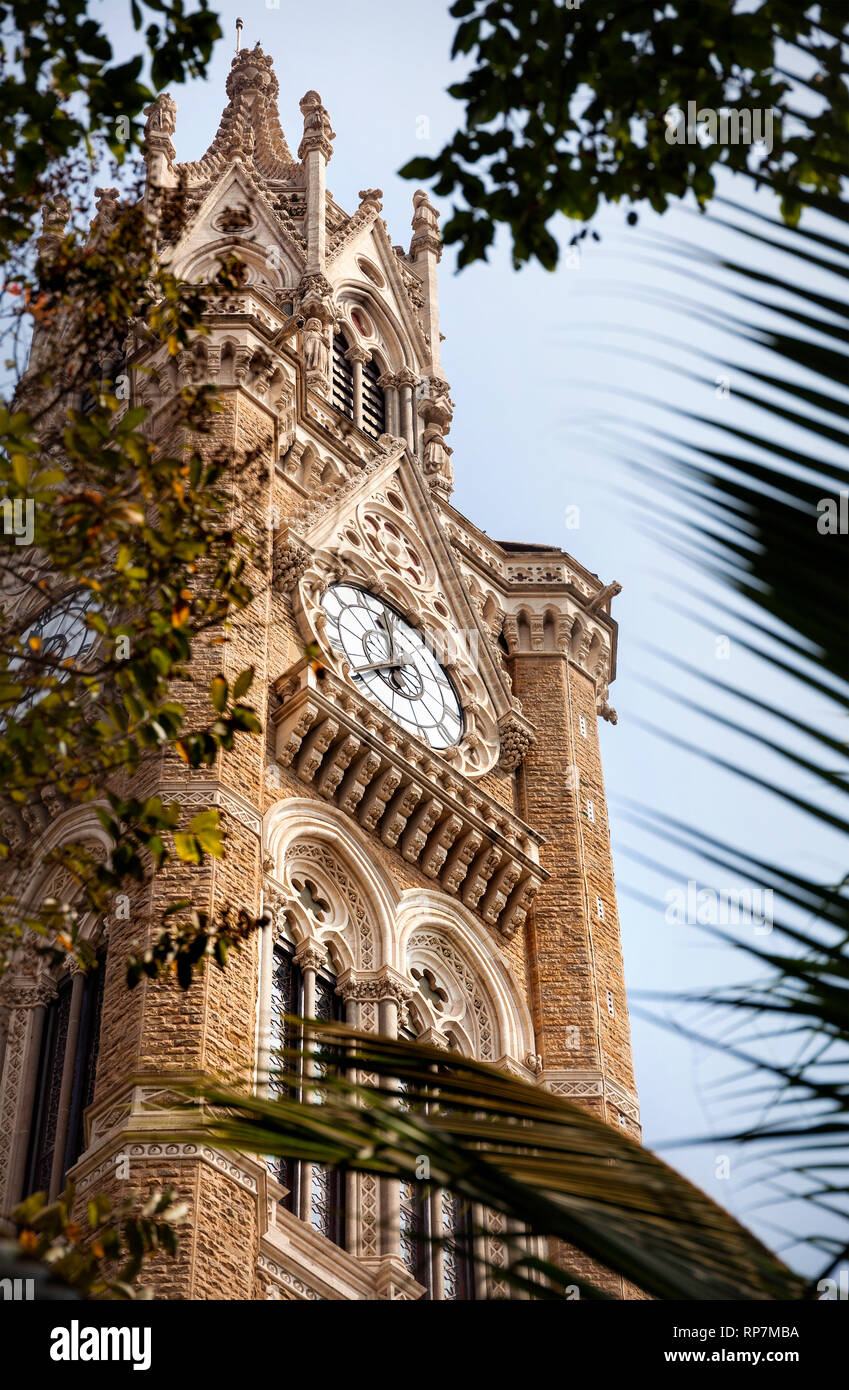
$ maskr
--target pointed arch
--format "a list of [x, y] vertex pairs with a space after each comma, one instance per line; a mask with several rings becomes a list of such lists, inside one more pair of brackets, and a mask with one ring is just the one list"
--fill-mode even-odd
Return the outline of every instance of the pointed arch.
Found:
[[412, 980], [410, 969], [417, 960], [442, 960], [454, 978], [450, 986], [446, 980], [446, 1014], [457, 1015], [456, 1007], [450, 1008], [452, 992], [459, 985], [466, 993], [470, 1006], [465, 1020], [452, 1017], [448, 1025], [468, 1037], [471, 1032], [470, 1019], [475, 1019], [476, 1047], [478, 1057], [496, 1062], [505, 1056], [522, 1065], [527, 1054], [534, 1051], [534, 1029], [528, 1006], [507, 965], [487, 939], [482, 937], [479, 925], [460, 903], [447, 902], [443, 893], [429, 889], [409, 889], [402, 896], [396, 919], [401, 971]]
[[343, 812], [307, 798], [293, 798], [276, 803], [265, 815], [263, 825], [264, 853], [271, 858], [273, 877], [286, 888], [292, 890], [291, 873], [286, 864], [292, 864], [293, 851], [297, 845], [308, 845], [327, 852], [339, 866], [342, 880], [348, 879], [350, 886], [366, 906], [374, 936], [373, 957], [367, 968], [376, 968], [385, 962], [397, 967], [393, 928], [399, 893], [391, 877], [375, 861], [374, 846]]

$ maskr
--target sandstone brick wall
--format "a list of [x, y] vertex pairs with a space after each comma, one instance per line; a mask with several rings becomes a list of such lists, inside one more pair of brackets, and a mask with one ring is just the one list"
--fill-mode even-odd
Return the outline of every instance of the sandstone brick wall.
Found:
[[[545, 1068], [604, 1067], [617, 1082], [632, 1091], [634, 1083], [614, 877], [599, 747], [594, 687], [591, 680], [559, 653], [515, 656], [510, 662], [515, 692], [529, 718], [538, 726], [539, 735], [517, 775], [519, 813], [547, 838], [539, 857], [552, 876], [539, 892], [526, 938], [532, 1004], [539, 1031], [538, 1043]], [[567, 1027], [578, 1027], [578, 1046], [567, 1046]], [[595, 822], [588, 821], [586, 800], [594, 802]], [[613, 993], [614, 1018], [607, 1011], [607, 990]], [[598, 917], [597, 897], [603, 901], [604, 921]], [[587, 738], [580, 731], [580, 715], [584, 716]]]

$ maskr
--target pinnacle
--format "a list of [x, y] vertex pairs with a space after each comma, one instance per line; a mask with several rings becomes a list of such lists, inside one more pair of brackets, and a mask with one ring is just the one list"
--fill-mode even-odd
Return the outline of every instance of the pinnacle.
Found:
[[204, 157], [190, 167], [193, 182], [215, 174], [236, 159], [254, 164], [261, 174], [269, 178], [283, 177], [295, 162], [280, 124], [277, 102], [279, 87], [270, 55], [265, 54], [259, 43], [252, 49], [242, 49], [233, 59], [226, 83], [226, 92], [230, 102], [222, 115], [217, 133]]

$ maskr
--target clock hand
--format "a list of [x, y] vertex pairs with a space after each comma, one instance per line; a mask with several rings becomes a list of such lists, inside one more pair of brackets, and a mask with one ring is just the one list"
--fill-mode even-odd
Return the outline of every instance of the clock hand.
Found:
[[352, 669], [353, 673], [360, 673], [374, 670], [393, 669], [400, 667], [403, 663], [383, 660], [384, 661], [363, 665]]

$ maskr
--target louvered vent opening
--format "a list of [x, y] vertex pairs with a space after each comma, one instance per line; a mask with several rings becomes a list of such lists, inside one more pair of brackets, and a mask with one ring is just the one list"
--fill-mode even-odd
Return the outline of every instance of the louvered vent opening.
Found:
[[386, 431], [384, 390], [377, 383], [382, 370], [373, 360], [364, 365], [362, 383], [363, 430], [376, 439]]
[[342, 334], [335, 334], [333, 341], [333, 404], [350, 419], [354, 420], [354, 391], [352, 366], [345, 358], [347, 345]]

